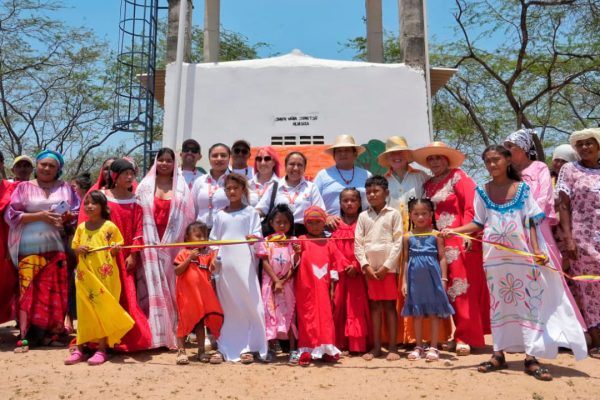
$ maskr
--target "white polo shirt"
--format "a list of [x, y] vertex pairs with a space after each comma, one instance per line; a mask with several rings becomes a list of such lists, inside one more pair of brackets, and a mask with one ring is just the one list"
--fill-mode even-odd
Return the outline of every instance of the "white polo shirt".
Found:
[[[313, 183], [302, 179], [299, 184], [294, 187], [290, 187], [287, 183], [285, 178], [281, 178], [275, 198], [274, 205], [281, 204], [287, 204], [293, 212], [294, 218], [294, 222], [300, 224], [304, 224], [303, 215], [306, 208], [314, 205], [325, 209], [325, 205], [319, 191]], [[263, 194], [261, 199], [256, 206], [256, 209], [266, 215], [269, 211], [269, 204], [271, 196], [272, 188]]]

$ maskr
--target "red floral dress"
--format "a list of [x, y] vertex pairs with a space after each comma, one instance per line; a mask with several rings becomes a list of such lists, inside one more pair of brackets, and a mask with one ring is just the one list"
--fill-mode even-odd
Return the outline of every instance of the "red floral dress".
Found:
[[[456, 328], [454, 335], [456, 341], [465, 343], [475, 347], [481, 347], [485, 346], [484, 335], [490, 333], [489, 296], [483, 269], [482, 249], [479, 243], [473, 242], [471, 251], [465, 252], [463, 239], [457, 236], [452, 236], [445, 240], [445, 253], [448, 266], [448, 283], [447, 294], [456, 312], [453, 317]], [[474, 181], [463, 171], [459, 169], [452, 169], [448, 175], [440, 182], [433, 182], [431, 178], [424, 185], [425, 196], [432, 200], [435, 205], [435, 217], [438, 230], [446, 228], [452, 229], [467, 224], [473, 220], [474, 212], [473, 203], [476, 185]]]

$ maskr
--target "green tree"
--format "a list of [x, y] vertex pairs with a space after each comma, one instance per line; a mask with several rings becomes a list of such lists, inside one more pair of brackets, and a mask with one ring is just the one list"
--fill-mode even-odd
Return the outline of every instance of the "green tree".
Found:
[[44, 148], [57, 149], [69, 159], [79, 158], [79, 163], [69, 165], [73, 173], [78, 173], [91, 159], [81, 155], [90, 155], [87, 149], [105, 141], [115, 133], [110, 130], [111, 93], [113, 89], [105, 84], [109, 79], [104, 70], [105, 60], [101, 57], [106, 44], [98, 40], [92, 32], [82, 27], [73, 28], [50, 16], [64, 8], [59, 1], [27, 0], [5, 0], [0, 3], [0, 146], [7, 155], [33, 154]]
[[[454, 144], [470, 156], [470, 160], [478, 160], [483, 145], [500, 141], [507, 133], [522, 127], [534, 128], [539, 132], [538, 157], [544, 159], [543, 146], [565, 141], [567, 134], [576, 129], [599, 124], [600, 118], [600, 0], [493, 0], [455, 0], [456, 40], [443, 42], [434, 40], [430, 48], [431, 65], [459, 68], [458, 72], [433, 99], [433, 116], [434, 136]], [[398, 62], [401, 58], [389, 56], [398, 52], [398, 37], [388, 34], [384, 48], [386, 62]], [[346, 47], [355, 48], [358, 59], [365, 59], [365, 38], [355, 38], [345, 43]]]

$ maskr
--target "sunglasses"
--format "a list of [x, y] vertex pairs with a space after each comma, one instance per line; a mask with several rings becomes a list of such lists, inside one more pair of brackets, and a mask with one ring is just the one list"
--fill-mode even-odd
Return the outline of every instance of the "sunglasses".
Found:
[[263, 162], [261, 161], [267, 162], [272, 161], [272, 157], [270, 156], [266, 156], [262, 157], [260, 156], [256, 156], [255, 158], [256, 162]]
[[247, 155], [249, 154], [249, 150], [245, 148], [235, 148], [234, 150], [233, 148], [233, 153], [237, 155], [240, 154]]
[[198, 148], [193, 148], [185, 147], [187, 148], [182, 148], [182, 152], [187, 152], [196, 153], [194, 154], [200, 153], [200, 149]]

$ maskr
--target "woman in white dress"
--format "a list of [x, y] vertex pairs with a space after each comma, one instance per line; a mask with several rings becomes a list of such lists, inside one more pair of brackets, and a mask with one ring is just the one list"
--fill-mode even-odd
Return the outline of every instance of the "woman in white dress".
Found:
[[[218, 341], [219, 350], [226, 360], [247, 363], [253, 362], [257, 353], [263, 359], [267, 354], [267, 344], [264, 311], [258, 279], [257, 270], [258, 260], [254, 253], [254, 246], [247, 244], [217, 246], [221, 266], [216, 265], [217, 279], [216, 284], [218, 296], [224, 313], [224, 321]], [[261, 236], [260, 217], [256, 210], [244, 203], [244, 197], [248, 197], [247, 181], [243, 175], [232, 173], [224, 178], [225, 192], [229, 201], [229, 205], [216, 213], [209, 240], [243, 240], [247, 238]]]

